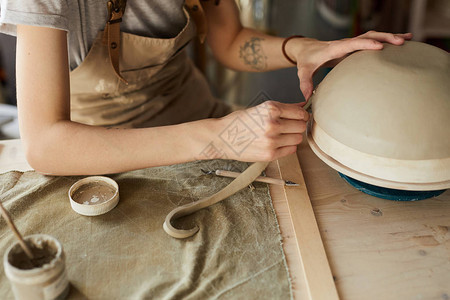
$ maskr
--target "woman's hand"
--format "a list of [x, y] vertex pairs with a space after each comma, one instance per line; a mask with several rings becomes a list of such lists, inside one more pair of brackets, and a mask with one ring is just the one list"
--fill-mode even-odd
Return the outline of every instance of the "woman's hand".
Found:
[[396, 45], [402, 45], [404, 41], [412, 38], [412, 33], [400, 34], [396, 34], [371, 31], [356, 37], [333, 41], [320, 41], [308, 38], [298, 38], [290, 40], [286, 45], [286, 51], [289, 57], [297, 62], [298, 74], [300, 81], [300, 89], [307, 100], [313, 92], [313, 85], [312, 78], [315, 72], [322, 66], [334, 66], [351, 53], [358, 50], [378, 50], [383, 48], [383, 42], [390, 43]]
[[234, 112], [220, 119], [216, 128], [218, 133], [216, 139], [210, 144], [216, 148], [218, 155], [214, 158], [220, 158], [233, 159], [243, 161], [271, 161], [295, 152], [298, 144], [302, 142], [302, 134], [306, 129], [306, 124], [309, 119], [309, 114], [303, 109], [302, 104], [287, 104], [274, 101], [266, 101], [260, 105], [243, 110]]

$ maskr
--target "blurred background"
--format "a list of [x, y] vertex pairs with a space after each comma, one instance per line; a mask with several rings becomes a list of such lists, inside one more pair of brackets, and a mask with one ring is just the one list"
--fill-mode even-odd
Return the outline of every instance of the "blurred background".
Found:
[[[255, 28], [270, 34], [285, 37], [292, 35], [301, 35], [322, 40], [332, 40], [355, 36], [370, 30], [384, 31], [397, 33], [404, 32], [413, 32], [414, 40], [429, 43], [448, 51], [450, 50], [450, 0], [286, 0], [237, 0], [244, 26]], [[197, 65], [206, 75], [216, 96], [225, 101], [245, 106], [252, 105], [271, 99], [286, 102], [299, 102], [304, 100], [299, 88], [296, 68], [287, 69], [264, 73], [240, 73], [231, 71], [224, 68], [214, 60], [208, 48], [194, 41], [191, 48], [191, 54]], [[0, 34], [0, 139], [19, 138], [16, 104], [15, 77], [15, 38]], [[315, 76], [314, 81], [317, 85], [329, 70], [323, 68]]]

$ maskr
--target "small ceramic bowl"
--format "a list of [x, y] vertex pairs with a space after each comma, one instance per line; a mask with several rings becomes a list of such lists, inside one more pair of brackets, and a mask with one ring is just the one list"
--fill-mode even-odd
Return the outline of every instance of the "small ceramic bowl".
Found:
[[80, 180], [73, 184], [69, 190], [68, 194], [72, 209], [78, 213], [87, 216], [94, 216], [106, 213], [113, 209], [119, 203], [119, 188], [117, 183], [110, 178], [102, 176], [92, 176]]

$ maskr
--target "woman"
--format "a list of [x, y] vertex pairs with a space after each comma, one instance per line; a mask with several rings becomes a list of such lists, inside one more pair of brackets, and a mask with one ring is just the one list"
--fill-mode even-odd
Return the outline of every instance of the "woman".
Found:
[[[286, 104], [270, 101], [253, 108], [233, 112], [211, 96], [204, 79], [192, 65], [183, 50], [194, 34], [191, 18], [184, 13], [182, 0], [164, 0], [130, 1], [116, 0], [108, 1], [10, 0], [1, 2], [1, 31], [17, 35], [17, 95], [21, 135], [29, 164], [39, 172], [56, 175], [99, 174], [121, 172], [135, 169], [186, 162], [198, 159], [226, 158], [244, 161], [270, 161], [294, 152], [301, 141], [309, 116], [300, 104]], [[199, 30], [204, 29], [201, 19], [203, 9], [208, 28], [206, 39], [217, 60], [227, 67], [241, 71], [266, 71], [290, 67], [296, 62], [301, 90], [307, 100], [313, 94], [312, 76], [317, 69], [326, 64], [332, 65], [351, 52], [364, 49], [381, 49], [384, 42], [400, 45], [412, 35], [369, 32], [355, 38], [329, 42], [303, 38], [285, 39], [266, 35], [241, 26], [235, 0], [201, 1], [188, 1]], [[236, 141], [240, 128], [247, 131], [252, 136], [240, 136]], [[244, 142], [248, 142], [242, 151], [235, 149]], [[123, 32], [122, 37], [118, 34], [118, 27]]]

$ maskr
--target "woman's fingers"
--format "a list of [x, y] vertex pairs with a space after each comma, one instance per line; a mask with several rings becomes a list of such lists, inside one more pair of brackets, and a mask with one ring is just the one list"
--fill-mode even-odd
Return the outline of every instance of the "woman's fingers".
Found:
[[293, 120], [281, 119], [279, 120], [280, 128], [280, 133], [283, 134], [299, 133], [303, 133], [306, 129], [307, 120]]
[[369, 39], [373, 39], [382, 42], [390, 43], [396, 45], [400, 45], [404, 43], [404, 41], [412, 38], [412, 34], [411, 33], [399, 34], [388, 33], [382, 32], [370, 31], [358, 37], [359, 38], [360, 37]]
[[268, 101], [264, 103], [263, 102], [262, 106], [266, 105], [270, 106], [269, 110], [274, 111], [278, 111], [277, 115], [276, 113], [271, 115], [273, 119], [279, 119], [277, 118], [285, 119], [302, 120], [307, 121], [309, 118], [309, 113], [302, 108], [299, 104], [294, 104], [284, 103], [272, 101]]
[[313, 74], [315, 70], [310, 70], [308, 67], [299, 65], [298, 68], [298, 72], [297, 72], [300, 83], [300, 89], [302, 93], [306, 100], [308, 100], [311, 96], [314, 89], [313, 80], [312, 81]]
[[355, 38], [339, 40], [339, 41], [332, 42], [328, 50], [329, 56], [327, 59], [330, 60], [337, 59], [345, 56], [355, 51], [362, 50], [378, 50], [383, 48], [383, 42], [390, 43], [396, 45], [402, 45], [404, 41], [412, 38], [412, 33], [398, 34], [386, 33], [382, 32], [370, 31]]
[[371, 39], [358, 37], [360, 38], [355, 38], [342, 40], [333, 42], [330, 46], [328, 50], [328, 56], [325, 61], [329, 61], [333, 59], [337, 59], [345, 56], [355, 51], [362, 50], [379, 50], [383, 48], [383, 44], [381, 42]]
[[289, 146], [281, 147], [277, 149], [276, 148], [275, 157], [274, 159], [277, 159], [288, 155], [296, 152], [297, 150], [297, 146], [295, 145], [293, 146]]
[[276, 140], [277, 148], [281, 147], [297, 145], [301, 143], [303, 138], [303, 135], [300, 133], [296, 133], [294, 134], [283, 134], [277, 137]]
[[411, 40], [412, 38], [412, 33], [402, 33], [398, 34], [393, 34], [397, 37], [401, 38], [405, 40]]
[[412, 33], [404, 33], [402, 34], [396, 34], [396, 35], [401, 37], [405, 39], [406, 40], [411, 40], [413, 36]]

